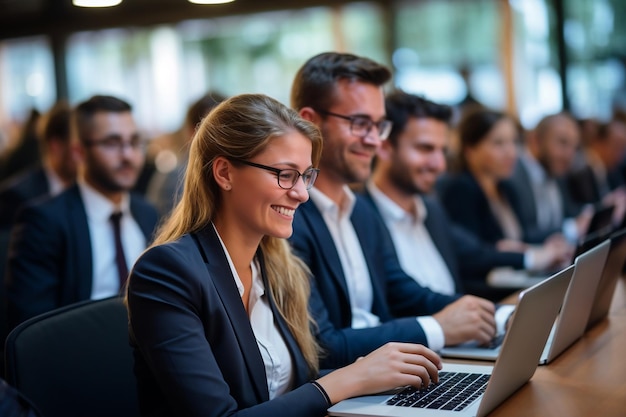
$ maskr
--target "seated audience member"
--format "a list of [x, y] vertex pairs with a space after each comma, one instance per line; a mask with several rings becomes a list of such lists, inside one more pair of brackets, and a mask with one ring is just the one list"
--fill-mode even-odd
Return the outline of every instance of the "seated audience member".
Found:
[[18, 175], [21, 171], [33, 168], [41, 164], [41, 159], [40, 150], [38, 145], [39, 139], [37, 129], [42, 114], [37, 110], [33, 108], [26, 119], [21, 126], [15, 140], [10, 141], [7, 148], [3, 150], [0, 156], [0, 182], [4, 181], [13, 176]]
[[526, 256], [525, 264], [528, 269], [555, 268], [570, 262], [573, 254], [573, 247], [559, 234], [549, 237], [541, 246], [528, 244], [521, 221], [519, 197], [509, 180], [513, 172], [517, 156], [518, 126], [511, 116], [493, 110], [483, 109], [468, 114], [458, 125], [460, 171], [447, 177], [438, 184], [438, 193], [450, 219], [476, 236], [484, 242], [502, 250], [525, 252]]
[[407, 385], [421, 386], [435, 380], [442, 363], [437, 355], [420, 344], [391, 343], [347, 366], [318, 377], [318, 349], [311, 330], [315, 327], [307, 310], [309, 272], [305, 264], [292, 253], [286, 238], [292, 234], [292, 222], [300, 205], [308, 199], [308, 190], [315, 182], [321, 149], [321, 135], [314, 125], [299, 118], [296, 112], [266, 96], [246, 94], [232, 97], [218, 105], [199, 126], [191, 145], [183, 192], [171, 215], [159, 231], [154, 244], [136, 261], [130, 276], [127, 296], [130, 340], [134, 349], [140, 408], [143, 416], [272, 416], [323, 417], [329, 406], [343, 399]]
[[373, 173], [364, 190], [364, 195], [384, 221], [391, 235], [402, 268], [420, 284], [440, 293], [449, 294], [466, 292], [496, 299], [506, 296], [510, 291], [500, 291], [485, 286], [485, 277], [492, 268], [506, 266], [520, 269], [524, 268], [524, 254], [517, 252], [501, 252], [477, 239], [462, 228], [449, 221], [442, 206], [432, 194], [436, 181], [446, 170], [446, 155], [451, 132], [452, 107], [438, 104], [418, 96], [396, 91], [386, 97], [386, 116], [393, 124], [389, 138], [383, 142], [378, 152]]
[[74, 182], [76, 175], [76, 165], [70, 149], [70, 107], [66, 102], [62, 101], [56, 104], [41, 118], [41, 132], [38, 136], [40, 140], [39, 144], [42, 161], [34, 167], [20, 174], [14, 176], [0, 184], [0, 227], [10, 227], [19, 208], [26, 202], [45, 195], [56, 195]]
[[127, 275], [126, 269], [145, 248], [150, 239], [157, 222], [156, 210], [142, 199], [127, 192], [133, 187], [144, 161], [144, 143], [138, 132], [128, 103], [112, 96], [95, 96], [75, 107], [72, 117], [72, 147], [78, 162], [78, 182], [56, 196], [29, 203], [18, 213], [11, 237], [6, 282], [9, 327], [13, 327], [28, 318], [82, 300], [103, 298], [119, 294]]
[[615, 215], [620, 222], [626, 206], [626, 189], [623, 171], [621, 165], [626, 155], [626, 121], [616, 118], [605, 124], [600, 125], [595, 136], [588, 139], [588, 143], [584, 150], [585, 163], [568, 175], [568, 187], [574, 201], [579, 204], [594, 204], [599, 203], [612, 204], [616, 206]]
[[490, 301], [473, 296], [447, 295], [437, 293], [419, 285], [401, 268], [387, 230], [368, 202], [351, 191], [347, 184], [363, 182], [369, 177], [373, 158], [382, 141], [387, 138], [391, 125], [385, 117], [385, 105], [382, 85], [391, 77], [389, 69], [369, 59], [343, 53], [323, 53], [308, 60], [295, 76], [290, 101], [303, 117], [319, 126], [324, 140], [318, 180], [310, 192], [310, 200], [302, 205], [294, 219], [294, 231], [291, 242], [297, 253], [311, 269], [313, 278], [310, 300], [310, 309], [316, 322], [317, 337], [327, 355], [323, 357], [323, 366], [332, 368], [346, 364], [392, 340], [427, 344], [433, 350], [471, 340], [487, 343], [496, 334], [495, 307]]
[[[164, 149], [156, 155], [157, 167], [147, 187], [146, 197], [157, 209], [160, 216], [166, 216], [180, 197], [182, 190], [182, 182], [187, 165], [188, 152], [191, 140], [198, 125], [213, 107], [226, 98], [218, 93], [209, 92], [194, 102], [188, 109], [180, 134], [183, 141], [171, 146], [178, 149]], [[160, 168], [158, 161], [166, 159], [175, 159], [176, 163], [173, 167]]]
[[466, 94], [453, 108], [453, 116], [451, 122], [454, 124], [468, 112], [473, 111], [474, 109], [485, 108], [484, 104], [478, 100], [474, 93], [474, 87], [472, 80], [473, 71], [469, 63], [464, 63], [459, 67], [458, 71], [465, 87]]
[[28, 202], [47, 195], [56, 195], [75, 181], [76, 173], [76, 165], [70, 150], [70, 106], [64, 101], [59, 101], [42, 117], [38, 117], [38, 128], [39, 152], [41, 156], [41, 163], [31, 164], [29, 168], [5, 180], [0, 186], [0, 286], [0, 309], [0, 337], [6, 334], [6, 327], [7, 323], [5, 303], [6, 298], [4, 282], [11, 230], [18, 210]]
[[580, 142], [581, 133], [577, 122], [568, 113], [559, 113], [544, 117], [526, 137], [525, 146], [520, 153], [511, 180], [514, 189], [520, 203], [519, 212], [522, 224], [526, 228], [524, 235], [530, 237], [529, 240], [542, 240], [554, 233], [562, 233], [570, 242], [575, 243], [584, 235], [594, 210], [590, 207], [581, 211], [582, 207], [574, 202], [567, 188], [565, 177], [571, 170]]

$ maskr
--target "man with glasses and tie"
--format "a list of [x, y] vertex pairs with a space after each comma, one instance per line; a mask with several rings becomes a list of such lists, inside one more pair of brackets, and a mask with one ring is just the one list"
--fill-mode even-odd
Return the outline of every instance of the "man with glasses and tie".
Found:
[[40, 200], [28, 205], [18, 214], [11, 238], [6, 282], [9, 329], [29, 318], [65, 305], [88, 299], [98, 299], [122, 294], [129, 268], [150, 241], [157, 222], [157, 211], [140, 197], [129, 192], [135, 184], [145, 161], [145, 143], [139, 134], [128, 103], [113, 96], [95, 96], [75, 107], [72, 116], [72, 152], [78, 163], [78, 182], [57, 196]]
[[473, 296], [443, 295], [421, 286], [402, 270], [387, 230], [368, 202], [350, 190], [349, 185], [366, 181], [370, 175], [373, 157], [390, 132], [392, 123], [386, 120], [383, 86], [392, 76], [387, 68], [369, 59], [343, 53], [324, 53], [309, 59], [297, 73], [291, 90], [291, 104], [302, 117], [315, 123], [321, 130], [324, 141], [319, 176], [310, 192], [310, 199], [299, 208], [294, 219], [291, 242], [296, 252], [310, 268], [312, 276], [311, 283], [310, 310], [316, 322], [316, 335], [323, 351], [321, 366], [327, 368], [343, 366], [391, 341], [422, 343], [434, 350], [475, 339], [486, 344], [496, 333], [495, 306], [489, 301]]

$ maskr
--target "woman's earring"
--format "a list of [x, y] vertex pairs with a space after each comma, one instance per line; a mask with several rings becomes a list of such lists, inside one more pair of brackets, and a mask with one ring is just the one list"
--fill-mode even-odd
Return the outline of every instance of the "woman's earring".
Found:
[[227, 185], [224, 186], [225, 190], [230, 190], [231, 188], [231, 186], [227, 184]]

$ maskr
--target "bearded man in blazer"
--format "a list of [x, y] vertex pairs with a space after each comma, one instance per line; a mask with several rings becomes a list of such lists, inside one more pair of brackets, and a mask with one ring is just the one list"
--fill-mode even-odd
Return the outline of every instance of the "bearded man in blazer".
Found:
[[511, 289], [497, 289], [486, 285], [485, 278], [491, 269], [506, 266], [521, 270], [524, 266], [524, 254], [520, 252], [504, 252], [483, 243], [468, 230], [458, 226], [449, 220], [434, 191], [436, 182], [446, 171], [448, 146], [451, 132], [452, 108], [403, 91], [394, 91], [386, 96], [387, 117], [394, 123], [390, 135], [379, 150], [371, 178], [360, 190], [389, 230], [402, 267], [419, 283], [436, 291], [446, 293], [470, 293], [497, 301], [510, 293]]
[[4, 181], [0, 185], [0, 228], [10, 228], [13, 222], [18, 209], [27, 202], [45, 195], [56, 195], [73, 183], [76, 177], [76, 166], [75, 161], [71, 154], [70, 137], [70, 119], [71, 109], [65, 101], [59, 101], [43, 116], [43, 120], [39, 135], [40, 145], [40, 150], [42, 157], [41, 164], [31, 168]]
[[116, 261], [115, 233], [109, 219], [113, 212], [121, 213], [121, 243], [125, 265], [132, 265], [151, 239], [157, 220], [156, 210], [139, 196], [131, 195], [129, 191], [134, 185], [145, 161], [145, 145], [138, 132], [128, 103], [118, 98], [109, 96], [95, 96], [75, 107], [72, 116], [72, 151], [79, 162], [77, 183], [56, 196], [31, 202], [19, 212], [11, 235], [6, 280], [8, 324], [10, 329], [30, 317], [82, 300], [103, 298], [120, 294], [126, 277], [118, 268]]

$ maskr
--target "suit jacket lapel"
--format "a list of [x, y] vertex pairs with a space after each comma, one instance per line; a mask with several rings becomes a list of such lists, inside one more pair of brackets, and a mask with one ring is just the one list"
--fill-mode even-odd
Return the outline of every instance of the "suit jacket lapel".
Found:
[[313, 202], [309, 200], [298, 209], [298, 213], [309, 226], [309, 228], [323, 255], [323, 261], [327, 263], [333, 279], [341, 289], [347, 301], [349, 298], [347, 284], [335, 244], [323, 218], [321, 214]]
[[263, 282], [266, 290], [266, 295], [274, 317], [274, 320], [291, 354], [293, 362], [293, 369], [295, 373], [294, 378], [294, 386], [298, 386], [307, 381], [310, 376], [310, 371], [302, 353], [287, 324], [282, 316], [279, 312], [274, 300], [268, 283], [262, 251], [257, 251], [257, 258], [259, 261]]
[[146, 239], [147, 245], [154, 238], [153, 233], [157, 222], [157, 218], [153, 214], [146, 211], [139, 203], [136, 196], [132, 193], [130, 196], [130, 210], [134, 219], [140, 227]]
[[[367, 254], [371, 252], [367, 248], [367, 242], [378, 242], [381, 238], [379, 237], [371, 238], [372, 229], [371, 225], [373, 221], [378, 223], [382, 226], [379, 230], [383, 233], [388, 233], [380, 216], [376, 217], [370, 215], [369, 210], [365, 210], [367, 206], [365, 201], [362, 196], [358, 195], [351, 218], [352, 225], [363, 250], [363, 254], [370, 276], [370, 280], [372, 285], [373, 301], [372, 311], [377, 314], [384, 317], [383, 312], [390, 311], [386, 307], [387, 300], [385, 298], [386, 291], [380, 279], [376, 275], [377, 268], [372, 265], [373, 259]], [[390, 248], [395, 256], [395, 249], [389, 235], [389, 240]], [[371, 212], [375, 212], [372, 208]], [[386, 277], [381, 278], [386, 279]]]
[[436, 206], [429, 201], [426, 196], [423, 200], [427, 211], [427, 215], [424, 221], [424, 226], [428, 232], [435, 246], [452, 274], [456, 275], [457, 267], [454, 249], [451, 245], [455, 243], [450, 241], [450, 239], [444, 238], [450, 236], [450, 233], [441, 229], [450, 226], [445, 221], [441, 213], [436, 211]]
[[30, 191], [32, 196], [35, 197], [43, 195], [46, 195], [50, 193], [50, 186], [45, 171], [43, 167], [41, 167], [34, 173], [33, 180], [30, 185], [32, 185]]
[[537, 205], [535, 199], [535, 194], [533, 190], [533, 186], [530, 178], [530, 174], [526, 164], [531, 162], [525, 162], [523, 158], [518, 158], [512, 182], [513, 184], [517, 183], [525, 194], [523, 199], [520, 199], [520, 207], [524, 213], [528, 213], [524, 217], [528, 219], [529, 222], [533, 224], [537, 222], [537, 213], [536, 209]]
[[74, 278], [76, 287], [77, 299], [82, 300], [89, 299], [91, 296], [93, 276], [93, 264], [91, 242], [87, 217], [85, 207], [80, 194], [78, 186], [74, 185], [70, 190], [68, 194], [67, 206], [67, 212], [68, 226], [71, 232], [69, 245], [74, 246], [76, 257], [76, 270]]
[[214, 228], [210, 226], [195, 235], [207, 262], [206, 266], [217, 290], [227, 309], [226, 311], [233, 325], [233, 330], [236, 336], [245, 361], [250, 379], [260, 402], [269, 400], [269, 391], [267, 385], [264, 362], [261, 355], [248, 317], [242, 302], [225, 254]]

